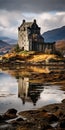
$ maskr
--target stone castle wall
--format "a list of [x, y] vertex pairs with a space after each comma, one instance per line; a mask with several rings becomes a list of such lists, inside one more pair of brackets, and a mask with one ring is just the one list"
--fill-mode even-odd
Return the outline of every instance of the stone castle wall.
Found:
[[35, 20], [32, 22], [25, 22], [25, 20], [23, 20], [23, 22], [19, 28], [18, 29], [18, 44], [21, 50], [34, 51], [43, 51], [44, 53], [49, 51], [48, 50], [51, 52], [54, 52], [55, 50], [55, 43], [46, 43], [45, 44], [44, 39], [40, 33], [40, 26], [39, 28], [36, 22], [36, 20]]
[[27, 30], [28, 29], [24, 30], [20, 29], [19, 31], [18, 29], [18, 41], [19, 47], [23, 50], [29, 50], [29, 43]]

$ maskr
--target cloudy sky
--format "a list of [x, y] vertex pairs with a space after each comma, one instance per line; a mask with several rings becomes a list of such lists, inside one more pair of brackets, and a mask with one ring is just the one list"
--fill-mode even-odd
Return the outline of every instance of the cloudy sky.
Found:
[[36, 18], [37, 22], [41, 28], [41, 33], [45, 32], [52, 29], [58, 28], [65, 25], [65, 0], [0, 0], [0, 36], [5, 36], [15, 38], [17, 38], [17, 29], [20, 24], [21, 24], [23, 19], [25, 19], [27, 21], [33, 21], [34, 18], [35, 20]]

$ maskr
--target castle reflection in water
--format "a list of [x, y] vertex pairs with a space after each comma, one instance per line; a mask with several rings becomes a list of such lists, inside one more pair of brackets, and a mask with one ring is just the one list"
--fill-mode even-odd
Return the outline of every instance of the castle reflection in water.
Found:
[[36, 102], [39, 100], [41, 92], [43, 91], [43, 84], [31, 83], [29, 82], [29, 78], [25, 77], [24, 78], [20, 77], [19, 76], [18, 83], [18, 97], [22, 99], [23, 104], [25, 104], [25, 102], [32, 102], [34, 106], [35, 104], [36, 106]]

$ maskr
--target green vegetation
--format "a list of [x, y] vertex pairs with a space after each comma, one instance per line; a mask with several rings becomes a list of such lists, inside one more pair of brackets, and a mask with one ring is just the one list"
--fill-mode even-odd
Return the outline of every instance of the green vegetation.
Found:
[[62, 52], [57, 50], [56, 52], [55, 50], [55, 55], [60, 56], [58, 57], [63, 58], [63, 53]]
[[17, 43], [15, 48], [14, 49], [15, 52], [20, 52], [20, 49], [18, 43]]

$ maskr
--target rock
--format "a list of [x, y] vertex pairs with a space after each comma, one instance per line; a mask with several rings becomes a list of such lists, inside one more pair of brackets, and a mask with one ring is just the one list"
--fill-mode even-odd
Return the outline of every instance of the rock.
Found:
[[12, 124], [13, 127], [14, 125], [14, 127], [18, 125], [20, 125], [20, 123], [18, 121], [14, 120], [9, 123]]
[[1, 114], [0, 117], [0, 123], [3, 123], [5, 121], [3, 117], [2, 116]]
[[59, 125], [61, 128], [65, 128], [65, 118], [63, 119], [62, 119]]
[[45, 126], [42, 126], [44, 127], [40, 130], [54, 130], [52, 129], [54, 128], [49, 125]]
[[[37, 124], [36, 127], [34, 122], [25, 122], [24, 120], [24, 123], [22, 123], [18, 126], [16, 130], [38, 130], [37, 128]], [[39, 130], [40, 130], [40, 129], [39, 128]]]
[[15, 109], [10, 109], [4, 114], [8, 115], [6, 114], [15, 114], [16, 116], [17, 110]]
[[59, 121], [59, 126], [60, 128], [64, 128], [65, 130], [65, 118], [63, 119], [61, 119], [60, 123]]
[[24, 121], [24, 119], [23, 118], [19, 118], [15, 121], [21, 122], [19, 121]]
[[62, 103], [65, 103], [65, 99], [64, 100], [63, 98]]
[[15, 125], [15, 127], [20, 126], [24, 126], [22, 125], [26, 126], [23, 124], [26, 122], [23, 118], [19, 117], [18, 119], [14, 120], [13, 120], [9, 123], [12, 124], [13, 128]]
[[5, 112], [3, 116], [2, 115], [3, 119], [8, 120], [6, 119], [11, 119], [17, 117], [16, 115], [17, 111], [16, 109], [10, 109], [6, 112]]
[[56, 106], [52, 109], [56, 111], [60, 108], [57, 106]]
[[1, 115], [0, 114], [0, 123], [3, 119]]
[[50, 123], [58, 121], [57, 115], [56, 117], [54, 114], [48, 114], [46, 117], [47, 121]]
[[60, 119], [63, 115], [63, 114], [62, 110], [58, 109], [60, 110], [57, 110], [54, 114]]
[[46, 113], [48, 111], [42, 108], [38, 110], [41, 110], [39, 111]]
[[37, 125], [39, 129], [40, 127], [40, 130], [51, 130], [52, 129], [53, 130], [53, 127], [45, 120], [42, 120], [44, 121], [37, 124], [39, 125]]

